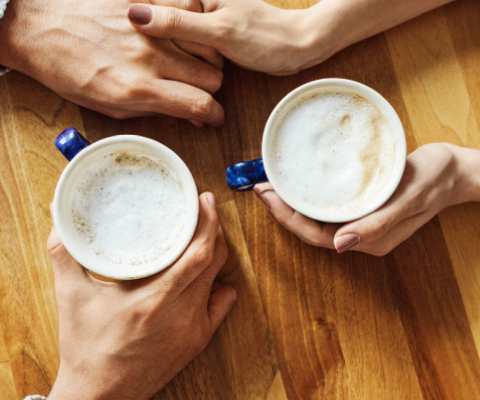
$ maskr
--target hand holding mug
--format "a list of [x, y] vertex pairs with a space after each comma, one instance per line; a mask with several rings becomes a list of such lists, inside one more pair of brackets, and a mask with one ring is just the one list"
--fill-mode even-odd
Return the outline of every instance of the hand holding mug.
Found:
[[287, 205], [275, 192], [269, 183], [257, 184], [254, 189], [272, 215], [285, 227], [306, 243], [316, 246], [336, 249], [341, 253], [350, 249], [378, 256], [385, 255], [406, 239], [443, 209], [449, 206], [469, 201], [476, 201], [480, 200], [479, 183], [475, 181], [472, 165], [480, 158], [480, 152], [443, 143], [436, 143], [420, 147], [408, 156], [404, 175], [397, 189], [388, 202], [379, 209], [360, 219], [343, 225], [324, 223], [313, 220], [297, 212]]
[[108, 283], [94, 280], [81, 265], [73, 259], [61, 242], [54, 225], [48, 242], [55, 278], [55, 286], [59, 315], [60, 369], [49, 399], [105, 398], [123, 400], [146, 400], [157, 392], [206, 347], [211, 337], [235, 303], [237, 296], [235, 289], [213, 281], [226, 260], [228, 252], [215, 208], [215, 200], [211, 192], [200, 195], [200, 212], [198, 225], [194, 237], [184, 254], [169, 268], [154, 276], [140, 280], [117, 283]]

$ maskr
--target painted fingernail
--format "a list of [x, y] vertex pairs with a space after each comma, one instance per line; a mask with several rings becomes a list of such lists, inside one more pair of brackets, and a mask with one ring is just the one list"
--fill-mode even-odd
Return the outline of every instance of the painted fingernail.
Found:
[[152, 19], [152, 11], [150, 7], [140, 4], [135, 4], [130, 6], [128, 13], [128, 17], [130, 21], [136, 24], [143, 25], [150, 23]]
[[254, 191], [256, 194], [264, 204], [267, 209], [270, 210], [271, 210], [271, 206], [269, 202], [266, 198], [260, 191], [255, 188], [254, 187]]
[[339, 237], [335, 239], [334, 244], [336, 249], [338, 253], [342, 253], [352, 248], [357, 245], [360, 241], [360, 236], [356, 234], [352, 233], [350, 233]]
[[211, 193], [207, 193], [207, 195], [206, 196], [209, 203], [212, 206], [213, 210], [214, 208], [215, 210], [216, 202], [214, 195]]

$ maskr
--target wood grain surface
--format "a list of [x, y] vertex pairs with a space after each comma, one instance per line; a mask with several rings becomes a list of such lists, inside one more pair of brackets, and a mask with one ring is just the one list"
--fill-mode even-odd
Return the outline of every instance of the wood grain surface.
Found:
[[[269, 114], [279, 100], [300, 84], [325, 77], [341, 77], [360, 81], [380, 92], [395, 107], [405, 127], [409, 152], [426, 143], [443, 141], [480, 149], [480, 1], [464, 0], [448, 5], [346, 49], [320, 65], [293, 76], [280, 78], [244, 70], [226, 62], [224, 84], [216, 97], [225, 107], [228, 122], [220, 129], [196, 129], [187, 122], [166, 117], [117, 121], [71, 104], [26, 76], [13, 72], [0, 79], [0, 400], [18, 399], [31, 393], [48, 394], [56, 376], [59, 360], [57, 341], [57, 317], [52, 271], [45, 244], [51, 227], [49, 208], [58, 178], [67, 163], [54, 147], [53, 140], [65, 127], [74, 126], [93, 141], [117, 134], [135, 134], [153, 138], [170, 147], [185, 160], [194, 175], [199, 191], [211, 190], [217, 197], [218, 209], [230, 249], [229, 258], [219, 278], [237, 288], [240, 300], [205, 351], [171, 382], [155, 399], [285, 400], [334, 399], [425, 399], [480, 400], [480, 205], [468, 204], [447, 209], [386, 257], [379, 258], [353, 252], [342, 254], [304, 244], [274, 221], [253, 193], [231, 193], [225, 184], [224, 167], [234, 162], [261, 156], [262, 131]], [[312, 5], [306, 0], [272, 1], [274, 5], [293, 8]]]

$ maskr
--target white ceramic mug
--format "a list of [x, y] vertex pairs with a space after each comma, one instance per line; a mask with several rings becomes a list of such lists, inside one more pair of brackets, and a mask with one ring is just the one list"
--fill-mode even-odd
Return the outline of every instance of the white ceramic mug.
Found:
[[[154, 140], [139, 136], [129, 135], [113, 136], [99, 141], [91, 145], [73, 128], [69, 128], [57, 137], [55, 144], [70, 162], [62, 173], [56, 188], [53, 205], [53, 217], [60, 237], [68, 252], [85, 268], [104, 277], [121, 280], [128, 280], [141, 278], [155, 274], [171, 265], [182, 254], [189, 244], [194, 234], [198, 220], [199, 206], [197, 189], [193, 178], [188, 168], [178, 155], [165, 146]], [[71, 199], [75, 194], [73, 190], [74, 186], [82, 172], [92, 162], [113, 152], [134, 150], [142, 152], [159, 158], [165, 161], [176, 171], [184, 188], [187, 207], [186, 224], [179, 239], [176, 243], [176, 247], [164, 258], [160, 258], [144, 264], [134, 266], [112, 263], [98, 257], [86, 243], [78, 238], [72, 222]]]
[[[323, 79], [308, 83], [294, 90], [281, 100], [272, 112], [267, 122], [263, 133], [262, 148], [262, 158], [233, 164], [227, 168], [226, 174], [228, 186], [233, 190], [250, 190], [258, 183], [269, 181], [278, 195], [291, 207], [306, 216], [319, 221], [335, 223], [347, 222], [361, 218], [379, 208], [389, 199], [396, 189], [403, 175], [407, 157], [405, 134], [402, 124], [396, 112], [386, 99], [374, 90], [358, 82], [342, 79]], [[279, 119], [299, 104], [299, 99], [307, 98], [326, 91], [339, 92], [345, 92], [358, 95], [364, 98], [374, 105], [387, 119], [393, 133], [395, 150], [394, 155], [394, 163], [391, 175], [387, 183], [375, 197], [357, 210], [351, 211], [326, 212], [298, 199], [294, 194], [285, 189], [274, 167], [273, 158], [271, 151]]]

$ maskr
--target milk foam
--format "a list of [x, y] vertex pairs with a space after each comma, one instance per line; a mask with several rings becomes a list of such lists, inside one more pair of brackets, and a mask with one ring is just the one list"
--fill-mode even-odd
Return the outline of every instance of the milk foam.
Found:
[[386, 116], [375, 106], [364, 98], [352, 93], [334, 92], [322, 92], [313, 96], [300, 100], [296, 107], [287, 112], [278, 126], [272, 149], [274, 167], [284, 188], [301, 201], [326, 212], [356, 211], [374, 198], [388, 182], [395, 161], [395, 140]]
[[187, 204], [184, 190], [178, 175], [168, 163], [145, 153], [133, 152], [116, 152], [106, 156], [89, 166], [81, 176], [75, 188], [71, 206], [73, 223], [77, 236], [102, 259], [112, 263], [128, 265], [142, 265], [166, 255], [175, 248], [176, 241], [180, 238], [185, 223]]

